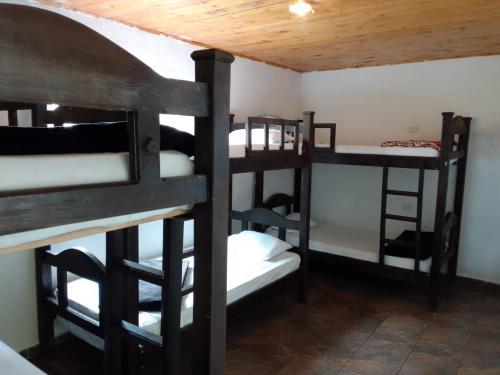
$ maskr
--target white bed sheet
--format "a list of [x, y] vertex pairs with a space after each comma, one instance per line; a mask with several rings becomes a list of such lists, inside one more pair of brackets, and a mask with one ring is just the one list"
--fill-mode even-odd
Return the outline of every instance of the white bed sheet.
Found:
[[[395, 156], [433, 157], [439, 157], [440, 153], [436, 150], [431, 148], [417, 147], [384, 147], [372, 145], [336, 145], [335, 150], [336, 153], [356, 154], [363, 154]], [[239, 158], [245, 156], [245, 145], [230, 145], [230, 158]], [[263, 150], [264, 146], [259, 144], [257, 144], [252, 146], [254, 150]], [[284, 145], [286, 150], [293, 150], [293, 143], [288, 143]], [[274, 145], [269, 145], [269, 150], [279, 150], [279, 145]], [[315, 147], [324, 148], [330, 147], [326, 144], [321, 143], [315, 145]], [[301, 153], [302, 145], [300, 144], [299, 149], [299, 153]]]
[[[236, 261], [228, 263], [227, 288], [227, 303], [230, 304], [284, 277], [300, 267], [300, 256], [290, 252], [285, 252], [267, 261], [249, 262]], [[100, 313], [98, 304], [99, 296], [97, 284], [85, 279], [78, 279], [68, 283], [68, 298], [96, 314]], [[147, 331], [159, 335], [161, 323], [161, 313], [141, 311], [139, 315], [139, 325]], [[181, 311], [181, 328], [192, 323], [193, 315], [193, 293], [183, 296]], [[58, 318], [67, 329], [84, 340], [87, 336], [81, 329]], [[185, 289], [193, 284], [193, 274], [194, 262], [191, 256], [185, 283]]]
[[[379, 233], [375, 231], [363, 230], [327, 223], [320, 223], [310, 229], [310, 248], [319, 251], [327, 253], [370, 262], [378, 263], [379, 259]], [[385, 255], [385, 265], [414, 270], [414, 259], [406, 258]], [[297, 231], [287, 231], [286, 237], [286, 241], [297, 247], [299, 237]], [[431, 258], [420, 261], [420, 270], [427, 273], [430, 270]], [[267, 231], [277, 236], [277, 231], [273, 229]]]

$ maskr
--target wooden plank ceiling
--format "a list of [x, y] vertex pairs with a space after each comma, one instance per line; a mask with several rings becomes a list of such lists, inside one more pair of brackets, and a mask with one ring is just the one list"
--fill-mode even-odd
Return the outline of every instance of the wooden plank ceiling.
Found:
[[372, 66], [471, 56], [500, 54], [500, 0], [311, 0], [316, 13], [302, 17], [290, 14], [287, 7], [294, 1], [266, 0], [59, 0], [43, 0], [44, 3], [76, 10], [111, 19], [150, 31], [171, 36], [205, 46], [219, 48], [237, 55], [300, 71], [330, 70], [366, 66]]

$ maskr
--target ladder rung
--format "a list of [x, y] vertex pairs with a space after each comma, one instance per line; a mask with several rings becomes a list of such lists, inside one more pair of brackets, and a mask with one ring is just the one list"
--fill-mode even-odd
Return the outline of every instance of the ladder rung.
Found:
[[385, 219], [400, 221], [415, 222], [417, 222], [417, 218], [413, 217], [399, 215], [387, 214], [385, 215]]
[[390, 245], [403, 247], [410, 248], [416, 248], [416, 243], [412, 242], [398, 240], [392, 239], [385, 239], [386, 243], [386, 244]]
[[406, 196], [413, 197], [419, 197], [419, 193], [417, 192], [408, 191], [394, 190], [387, 190], [387, 194], [392, 195]]

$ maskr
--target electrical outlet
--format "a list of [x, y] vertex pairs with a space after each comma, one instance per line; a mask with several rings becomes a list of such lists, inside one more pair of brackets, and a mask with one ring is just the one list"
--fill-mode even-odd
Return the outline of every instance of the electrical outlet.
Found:
[[401, 209], [404, 211], [412, 211], [413, 209], [413, 205], [408, 203], [404, 203], [401, 205]]
[[414, 134], [419, 133], [419, 126], [410, 126], [407, 128], [407, 132], [410, 134]]

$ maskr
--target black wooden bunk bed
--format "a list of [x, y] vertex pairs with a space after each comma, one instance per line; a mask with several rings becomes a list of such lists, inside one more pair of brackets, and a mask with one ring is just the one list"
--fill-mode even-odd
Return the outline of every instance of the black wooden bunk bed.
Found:
[[[54, 13], [26, 6], [0, 4], [0, 48], [3, 52], [0, 67], [0, 102], [13, 104], [9, 110], [32, 109], [35, 117], [31, 125], [47, 123], [47, 118], [36, 118], [46, 103], [58, 103], [64, 108], [85, 108], [74, 116], [80, 121], [87, 115], [97, 115], [101, 121], [104, 110], [111, 120], [126, 121], [128, 132], [127, 178], [117, 181], [15, 188], [10, 186], [0, 192], [0, 255], [37, 248], [36, 257], [39, 333], [41, 348], [46, 348], [54, 339], [53, 319], [58, 316], [104, 339], [105, 373], [125, 373], [127, 356], [137, 352], [137, 344], [160, 351], [164, 360], [163, 373], [174, 374], [178, 372], [180, 298], [183, 292], [180, 286], [182, 267], [182, 229], [186, 205], [193, 206], [194, 228], [194, 254], [198, 264], [194, 279], [195, 299], [193, 321], [196, 338], [194, 345], [194, 372], [199, 373], [222, 374], [224, 368], [226, 304], [226, 256], [228, 212], [228, 148], [230, 65], [234, 57], [215, 50], [194, 51], [196, 83], [163, 78], [132, 56], [96, 32], [74, 21]], [[158, 117], [161, 112], [195, 117], [194, 174], [174, 175], [160, 173], [160, 129]], [[160, 219], [164, 219], [164, 244], [163, 271], [139, 263], [137, 251], [137, 224]], [[161, 335], [153, 335], [137, 326], [138, 279], [162, 286], [162, 306]], [[98, 320], [90, 318], [69, 303], [67, 285], [69, 272], [99, 283], [100, 307]], [[92, 254], [76, 249], [68, 249], [58, 254], [50, 253], [51, 241], [61, 241], [106, 231], [106, 269]], [[57, 268], [57, 299], [53, 293], [52, 266]], [[52, 121], [58, 124], [73, 121], [67, 117]], [[36, 103], [26, 108], [18, 103]], [[3, 168], [2, 175], [8, 176], [8, 168]], [[12, 114], [9, 121], [16, 125]]]
[[[442, 113], [441, 149], [432, 156], [420, 156], [409, 148], [405, 154], [375, 154], [365, 150], [352, 152], [352, 146], [336, 146], [335, 137], [336, 124], [314, 124], [311, 137], [313, 140], [318, 129], [327, 129], [330, 133], [330, 142], [326, 145], [314, 145], [312, 152], [312, 163], [319, 163], [370, 166], [380, 167], [383, 169], [378, 257], [378, 262], [357, 259], [312, 247], [310, 260], [331, 261], [345, 268], [350, 267], [357, 270], [363, 270], [386, 277], [401, 279], [430, 286], [429, 303], [433, 309], [438, 308], [440, 282], [443, 269], [447, 267], [448, 279], [452, 280], [456, 275], [466, 167], [471, 118], [456, 116], [452, 113]], [[424, 178], [425, 170], [434, 170], [438, 172], [437, 197], [434, 218], [434, 232], [422, 232], [422, 213]], [[418, 170], [418, 188], [414, 191], [403, 191], [391, 189], [388, 182], [389, 168], [406, 168]], [[409, 197], [417, 200], [416, 216], [395, 215], [387, 212], [387, 196], [398, 196]], [[415, 231], [406, 231], [396, 238], [387, 238], [386, 227], [386, 220], [409, 222], [415, 224]], [[404, 268], [399, 266], [387, 264], [387, 260], [403, 257], [414, 264]], [[452, 209], [447, 209], [448, 187], [454, 187], [455, 193]], [[456, 178], [454, 186], [450, 186], [449, 179], [450, 169], [456, 167]], [[428, 269], [421, 269], [422, 261], [429, 262]], [[311, 241], [315, 240], [316, 228], [311, 233]]]
[[[233, 174], [254, 172], [254, 208], [273, 208], [264, 206], [264, 179], [266, 171], [289, 169], [294, 169], [294, 209], [300, 213], [300, 228], [296, 232], [300, 241], [296, 244], [298, 253], [301, 258], [300, 268], [294, 273], [289, 275], [286, 280], [295, 279], [298, 284], [298, 301], [305, 302], [307, 298], [308, 260], [309, 228], [308, 224], [310, 218], [311, 170], [311, 147], [310, 143], [314, 120], [314, 112], [303, 112], [303, 120], [290, 120], [266, 117], [249, 117], [245, 123], [235, 123], [232, 115], [230, 123], [230, 133], [244, 130], [245, 141], [243, 145], [230, 145], [230, 172], [229, 205], [232, 209]], [[254, 129], [260, 129], [263, 133], [261, 144], [257, 144], [254, 134]], [[268, 226], [255, 225], [253, 230], [264, 231]], [[273, 145], [270, 134], [273, 130], [277, 136]], [[278, 237], [284, 240], [286, 236], [285, 231], [281, 231]], [[229, 230], [231, 234], [232, 226], [230, 222]], [[298, 136], [302, 136], [302, 141]]]

